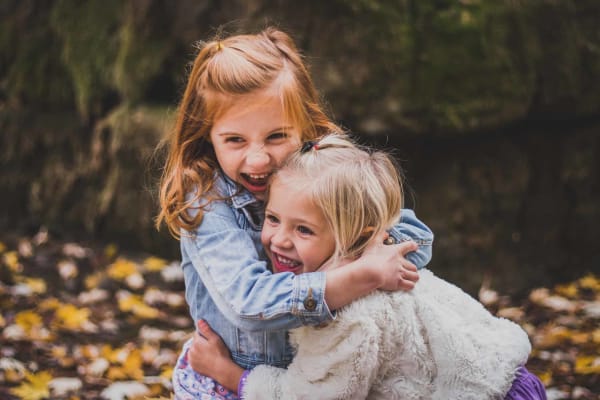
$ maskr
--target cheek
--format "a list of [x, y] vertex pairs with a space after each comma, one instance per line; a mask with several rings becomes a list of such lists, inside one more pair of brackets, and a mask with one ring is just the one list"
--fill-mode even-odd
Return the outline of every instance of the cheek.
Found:
[[289, 144], [281, 147], [277, 152], [276, 159], [278, 166], [280, 166], [283, 161], [295, 151], [299, 148], [299, 142], [298, 144], [294, 143]]
[[266, 249], [269, 247], [270, 241], [270, 236], [271, 236], [269, 232], [270, 229], [264, 224], [263, 225], [263, 229], [261, 232], [261, 242], [264, 248]]

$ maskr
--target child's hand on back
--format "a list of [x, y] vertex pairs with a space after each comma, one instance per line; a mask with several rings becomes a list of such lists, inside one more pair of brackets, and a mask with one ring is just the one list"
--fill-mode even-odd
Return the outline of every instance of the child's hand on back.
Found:
[[200, 320], [197, 325], [199, 330], [194, 333], [192, 346], [188, 349], [188, 361], [194, 370], [200, 374], [210, 377], [215, 380], [228, 389], [235, 392], [240, 378], [244, 370], [236, 364], [232, 360], [228, 349], [222, 340], [210, 327], [206, 321]]
[[415, 242], [409, 241], [398, 244], [386, 245], [384, 243], [385, 239], [390, 235], [386, 232], [381, 232], [365, 250], [362, 257], [368, 257], [372, 260], [368, 264], [374, 267], [381, 280], [380, 289], [390, 291], [403, 290], [407, 291], [413, 289], [415, 284], [419, 278], [416, 266], [404, 257], [407, 253], [418, 250], [418, 246]]

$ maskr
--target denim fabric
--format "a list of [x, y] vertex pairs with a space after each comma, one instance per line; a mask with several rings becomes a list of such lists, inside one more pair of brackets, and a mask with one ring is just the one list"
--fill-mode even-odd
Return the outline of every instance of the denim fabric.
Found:
[[[187, 300], [193, 320], [205, 319], [222, 338], [230, 350], [233, 358], [242, 368], [250, 369], [259, 364], [267, 364], [279, 367], [286, 367], [294, 356], [287, 340], [287, 330], [304, 325], [316, 325], [334, 318], [324, 301], [325, 273], [321, 272], [297, 275], [289, 272], [276, 274], [270, 273], [260, 242], [260, 231], [263, 219], [262, 204], [246, 191], [238, 191], [236, 184], [220, 174], [215, 181], [216, 193], [227, 200], [213, 201], [205, 211], [201, 225], [193, 232], [182, 232], [181, 241], [182, 266], [184, 274]], [[414, 240], [420, 245], [420, 249], [408, 258], [419, 267], [425, 266], [431, 257], [432, 232], [416, 218], [411, 210], [403, 210], [401, 222], [390, 233], [397, 241]], [[303, 302], [310, 292], [317, 305], [313, 311], [305, 309]]]

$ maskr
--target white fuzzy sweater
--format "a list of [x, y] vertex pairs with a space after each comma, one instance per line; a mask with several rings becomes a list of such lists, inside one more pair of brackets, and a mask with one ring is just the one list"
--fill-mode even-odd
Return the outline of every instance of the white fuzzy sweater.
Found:
[[437, 399], [441, 400], [472, 399], [502, 399], [511, 387], [517, 369], [527, 361], [531, 347], [527, 334], [516, 324], [506, 319], [494, 317], [481, 304], [457, 287], [436, 277], [429, 270], [421, 270], [420, 279], [413, 291], [391, 293], [378, 291], [349, 305], [338, 312], [336, 320], [323, 328], [303, 327], [291, 331], [290, 340], [297, 350], [296, 356], [287, 370], [263, 365], [255, 368], [248, 377], [243, 398], [248, 400], [261, 399], [382, 399], [389, 400]]

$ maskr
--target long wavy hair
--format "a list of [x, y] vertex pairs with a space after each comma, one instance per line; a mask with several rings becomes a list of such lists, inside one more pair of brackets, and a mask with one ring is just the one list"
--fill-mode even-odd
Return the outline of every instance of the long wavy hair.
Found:
[[[244, 96], [268, 89], [275, 89], [283, 105], [285, 118], [300, 130], [303, 140], [312, 139], [330, 132], [341, 132], [340, 128], [328, 118], [321, 105], [319, 97], [302, 57], [289, 35], [274, 28], [268, 28], [257, 34], [236, 35], [221, 39], [217, 38], [201, 45], [192, 66], [184, 93], [178, 108], [175, 125], [168, 140], [167, 157], [160, 183], [159, 196], [160, 210], [155, 222], [158, 229], [164, 222], [174, 237], [179, 238], [181, 230], [192, 231], [201, 223], [205, 207], [212, 201], [208, 195], [212, 189], [218, 164], [209, 136], [214, 123], [234, 102], [243, 100]], [[193, 206], [201, 197], [205, 198], [201, 206]]]

